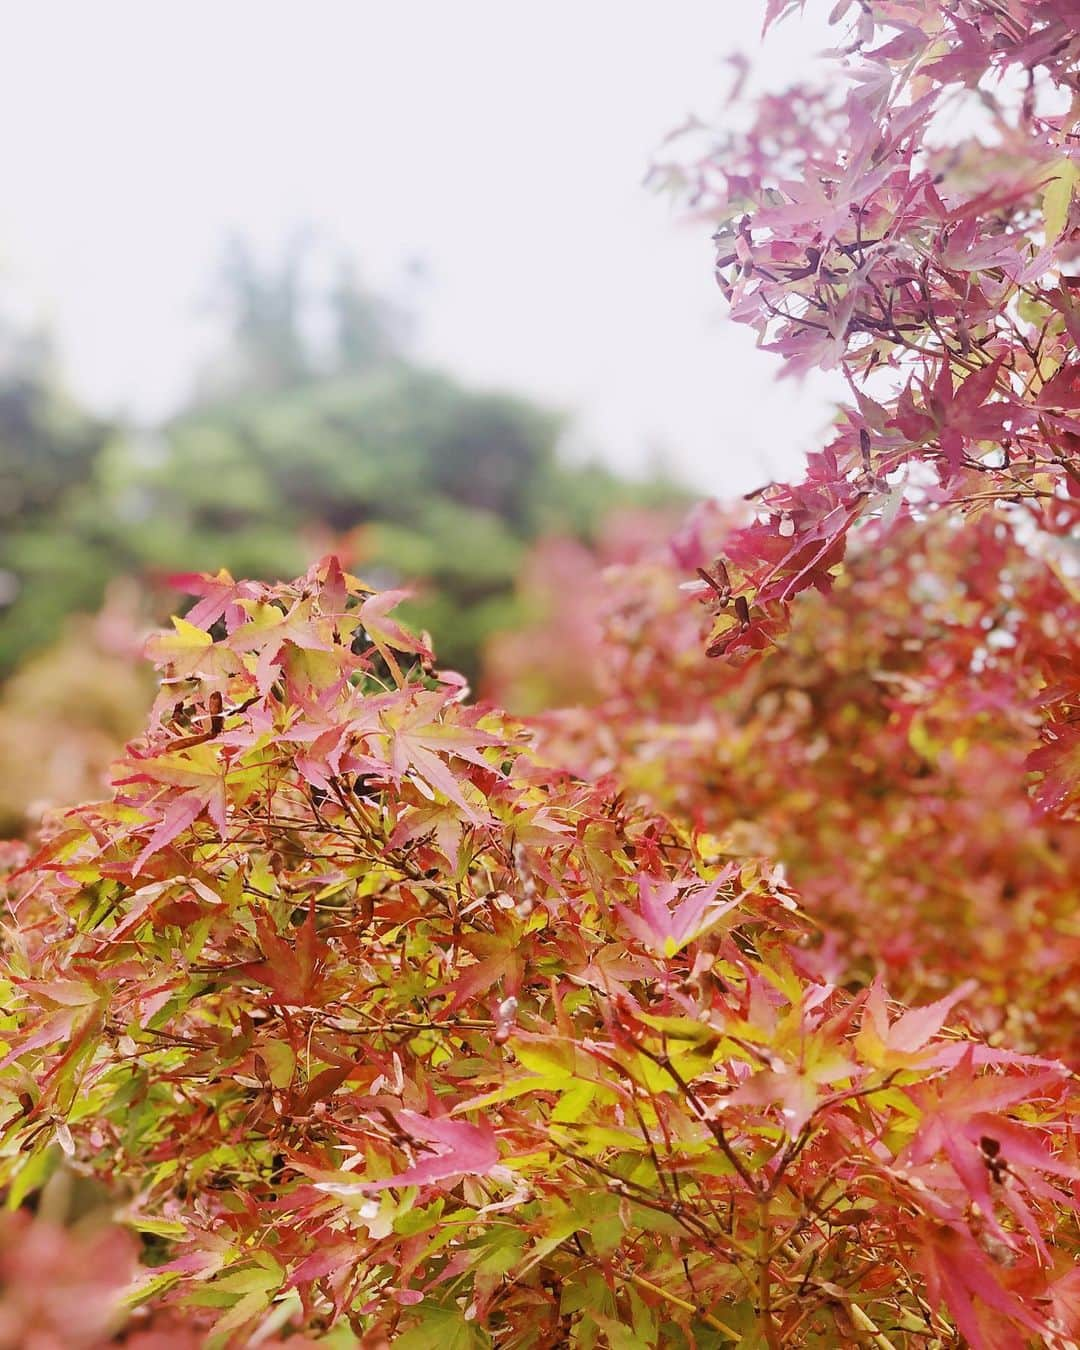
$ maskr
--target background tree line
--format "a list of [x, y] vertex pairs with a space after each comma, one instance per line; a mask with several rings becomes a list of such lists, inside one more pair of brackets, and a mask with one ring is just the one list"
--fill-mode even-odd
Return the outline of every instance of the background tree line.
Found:
[[[201, 375], [184, 407], [159, 425], [142, 428], [96, 415], [69, 396], [49, 337], [9, 321], [0, 332], [0, 763], [8, 786], [0, 792], [0, 826], [15, 830], [28, 801], [85, 794], [116, 743], [142, 721], [143, 704], [133, 708], [129, 675], [135, 616], [125, 630], [121, 611], [156, 622], [179, 603], [167, 580], [173, 573], [225, 567], [236, 575], [270, 579], [294, 575], [331, 546], [344, 554], [360, 574], [383, 587], [408, 583], [416, 592], [404, 611], [411, 623], [431, 631], [444, 664], [477, 679], [486, 642], [523, 617], [513, 586], [523, 558], [535, 539], [554, 533], [591, 541], [610, 512], [624, 507], [677, 508], [688, 494], [664, 476], [632, 484], [595, 463], [570, 463], [559, 449], [567, 418], [507, 391], [475, 389], [417, 359], [413, 316], [405, 306], [366, 288], [343, 259], [325, 267], [313, 240], [299, 239], [271, 266], [237, 240], [228, 250], [212, 296], [225, 331], [220, 354]], [[112, 594], [105, 625], [76, 617], [98, 613], [110, 585], [125, 577], [139, 588]]]

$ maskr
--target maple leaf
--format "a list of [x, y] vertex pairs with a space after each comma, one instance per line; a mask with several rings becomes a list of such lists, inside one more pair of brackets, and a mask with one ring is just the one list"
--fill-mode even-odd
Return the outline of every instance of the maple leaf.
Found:
[[1060, 813], [1080, 800], [1080, 723], [1074, 724], [1051, 724], [1044, 732], [1044, 745], [1028, 756], [1027, 767], [1040, 776], [1033, 790], [1034, 797], [1042, 811]]
[[453, 984], [434, 992], [452, 994], [440, 1017], [447, 1017], [501, 981], [506, 995], [512, 997], [519, 993], [524, 967], [523, 960], [518, 949], [520, 934], [513, 926], [506, 926], [502, 932], [473, 934], [462, 940], [463, 947], [479, 958], [474, 965], [465, 967]]
[[230, 635], [229, 642], [236, 652], [255, 654], [256, 683], [259, 694], [264, 697], [293, 658], [297, 676], [292, 682], [294, 691], [313, 686], [328, 686], [332, 690], [338, 681], [343, 679], [352, 663], [350, 650], [341, 639], [338, 620], [332, 615], [324, 614], [311, 596], [301, 596], [284, 613], [278, 605], [264, 599], [240, 601], [247, 620]]
[[399, 848], [419, 839], [430, 840], [431, 845], [438, 850], [447, 861], [451, 873], [457, 873], [460, 867], [461, 847], [468, 825], [457, 806], [434, 802], [423, 806], [418, 806], [402, 813], [390, 840], [392, 847]]
[[[789, 1023], [794, 1042], [792, 1049], [782, 1053], [786, 1048], [782, 1030], [776, 1039], [770, 1067], [756, 1070], [725, 1097], [725, 1110], [736, 1105], [777, 1106], [786, 1131], [792, 1138], [797, 1137], [828, 1095], [823, 1091], [828, 1085], [859, 1081], [861, 1071], [845, 1041], [849, 1028], [849, 1016], [844, 1014], [832, 1024], [814, 1025], [817, 1006], [829, 997], [830, 990], [825, 986], [812, 987], [804, 993], [797, 976], [791, 971], [784, 982], [792, 982], [799, 1003], [793, 1008]], [[837, 1088], [836, 1097], [842, 1101], [844, 1088]]]
[[207, 629], [224, 616], [230, 630], [243, 620], [243, 612], [239, 604], [241, 600], [255, 599], [266, 592], [262, 583], [243, 580], [237, 583], [226, 569], [221, 569], [213, 575], [186, 573], [171, 575], [167, 580], [174, 589], [199, 598], [186, 615], [186, 622], [198, 629]]
[[1064, 412], [1080, 412], [1080, 361], [1074, 361], [1063, 365], [1040, 389], [1036, 402], [1040, 408], [1057, 409]]
[[12, 1047], [0, 1062], [0, 1069], [4, 1069], [27, 1053], [63, 1041], [68, 1041], [91, 1020], [93, 1008], [97, 1001], [96, 996], [93, 1002], [62, 1006], [49, 1012], [30, 1026], [22, 1033], [11, 1038]]
[[404, 1134], [429, 1147], [428, 1151], [403, 1172], [381, 1179], [351, 1183], [321, 1183], [319, 1188], [338, 1195], [361, 1194], [408, 1186], [431, 1186], [466, 1175], [487, 1176], [498, 1163], [498, 1149], [495, 1134], [490, 1128], [444, 1117], [431, 1118], [409, 1110], [398, 1110], [394, 1116]]
[[359, 618], [364, 630], [390, 669], [399, 685], [403, 683], [402, 673], [393, 654], [394, 650], [417, 654], [423, 661], [431, 661], [432, 654], [429, 644], [424, 640], [411, 633], [395, 620], [389, 618], [389, 612], [408, 598], [410, 593], [406, 591], [387, 591], [372, 596], [363, 602], [359, 610]]
[[1080, 1325], [1080, 1264], [1054, 1281], [1050, 1286], [1050, 1295], [1053, 1312], [1053, 1329], [1062, 1334], [1067, 1334], [1070, 1328]]
[[866, 1015], [855, 1041], [856, 1048], [868, 1062], [885, 1071], [891, 1071], [933, 1061], [941, 1048], [931, 1043], [945, 1023], [952, 1009], [970, 995], [976, 987], [974, 981], [968, 981], [946, 996], [924, 1007], [907, 1010], [890, 1024], [883, 984], [879, 976], [866, 994], [865, 1005]]
[[[1080, 1169], [1054, 1156], [1039, 1144], [1040, 1131], [1020, 1124], [1000, 1114], [1005, 1108], [1021, 1102], [1036, 1100], [1044, 1089], [1061, 1084], [1064, 1070], [1056, 1069], [1009, 1078], [976, 1075], [972, 1047], [968, 1047], [964, 1060], [941, 1081], [929, 1083], [909, 1090], [922, 1111], [919, 1126], [904, 1156], [917, 1165], [941, 1150], [949, 1157], [964, 1181], [978, 1192], [971, 1197], [983, 1206], [987, 1199], [984, 1139], [992, 1138], [998, 1146], [992, 1153], [999, 1165], [1029, 1169], [1080, 1180]], [[972, 1168], [972, 1159], [979, 1156], [979, 1167]], [[992, 1207], [983, 1210], [992, 1215]]]
[[[986, 1253], [978, 1247], [971, 1235], [953, 1227], [926, 1223], [920, 1227], [915, 1261], [924, 1276], [931, 1305], [937, 1307], [944, 1303], [972, 1350], [1022, 1350], [1027, 1340], [1017, 1329], [1017, 1324], [1030, 1332], [1040, 1333], [1045, 1325], [1021, 1300], [1001, 1285]], [[986, 1310], [996, 1315], [991, 1321], [985, 1317]]]
[[332, 995], [321, 973], [329, 950], [318, 934], [314, 904], [312, 901], [307, 917], [296, 931], [294, 944], [279, 936], [268, 919], [261, 918], [256, 925], [257, 940], [265, 958], [231, 968], [227, 974], [234, 981], [257, 981], [270, 989], [276, 1002], [289, 1006], [308, 1006], [326, 1002]]
[[924, 404], [921, 409], [916, 406], [910, 384], [902, 393], [893, 425], [915, 441], [937, 439], [952, 472], [960, 470], [968, 446], [981, 441], [998, 439], [1017, 411], [1009, 399], [987, 400], [998, 380], [1003, 360], [999, 358], [969, 376], [954, 388], [950, 362], [943, 360], [932, 388], [923, 385]]
[[233, 766], [213, 744], [204, 744], [165, 754], [141, 756], [131, 762], [136, 772], [124, 774], [113, 780], [117, 788], [139, 785], [157, 786], [163, 789], [149, 801], [139, 803], [140, 808], [153, 824], [143, 849], [134, 864], [133, 874], [137, 875], [149, 859], [183, 834], [205, 810], [222, 837], [227, 833], [227, 811], [230, 800], [241, 796], [258, 781], [259, 770], [252, 766]]
[[701, 935], [741, 903], [741, 895], [722, 903], [717, 898], [720, 887], [730, 879], [735, 870], [733, 866], [727, 868], [711, 881], [691, 889], [678, 904], [673, 904], [684, 887], [660, 881], [643, 873], [637, 877], [638, 893], [638, 908], [636, 912], [621, 902], [615, 906], [625, 926], [647, 946], [664, 956], [670, 957]]
[[226, 678], [237, 673], [241, 667], [240, 659], [227, 643], [214, 641], [208, 632], [185, 619], [174, 616], [172, 620], [174, 632], [151, 636], [144, 645], [147, 656], [157, 664], [166, 668], [174, 679], [197, 678], [208, 680]]
[[422, 691], [381, 709], [378, 715], [380, 731], [369, 735], [369, 745], [382, 753], [396, 781], [410, 773], [458, 806], [469, 820], [479, 824], [485, 817], [467, 800], [447, 760], [458, 758], [486, 769], [491, 768], [482, 751], [499, 744], [498, 737], [458, 722], [456, 710], [447, 704], [445, 695], [435, 691]]

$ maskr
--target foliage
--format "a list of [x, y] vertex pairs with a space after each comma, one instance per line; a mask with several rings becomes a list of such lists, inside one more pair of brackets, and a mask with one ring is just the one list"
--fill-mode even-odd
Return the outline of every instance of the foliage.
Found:
[[[754, 511], [705, 516], [642, 566], [590, 582], [588, 562], [566, 584], [576, 607], [575, 670], [594, 707], [547, 719], [548, 751], [588, 774], [607, 773], [655, 805], [780, 858], [826, 933], [823, 960], [831, 974], [859, 978], [880, 967], [904, 998], [924, 998], [949, 980], [975, 976], [978, 1019], [990, 1035], [1075, 1058], [1077, 932], [1074, 893], [1078, 767], [1075, 533], [1078, 491], [1074, 277], [1080, 210], [1074, 202], [1077, 26], [1075, 4], [879, 3], [836, 4], [832, 20], [851, 25], [839, 54], [844, 81], [761, 98], [745, 128], [732, 127], [685, 152], [664, 171], [717, 226], [718, 276], [735, 320], [750, 324], [791, 375], [818, 365], [839, 369], [853, 393], [830, 446], [810, 458], [807, 480], [751, 493]], [[513, 660], [495, 672], [498, 697], [537, 702], [536, 671]], [[695, 590], [714, 616], [704, 661], [699, 618], [676, 598], [677, 583], [696, 572]], [[551, 625], [521, 643], [546, 647]], [[768, 20], [801, 6], [771, 3]]]
[[635, 563], [643, 553], [663, 545], [677, 522], [660, 512], [617, 512], [608, 518], [592, 550], [579, 539], [563, 535], [546, 535], [527, 555], [517, 578], [518, 625], [495, 635], [485, 647], [481, 692], [518, 714], [529, 714], [552, 708], [586, 708], [600, 699], [609, 655], [604, 646], [603, 584], [597, 569]]
[[[1076, 282], [1069, 270], [1080, 236], [1075, 135], [1080, 6], [1076, 0], [969, 0], [926, 4], [919, 0], [839, 0], [831, 19], [849, 23], [841, 81], [763, 98], [747, 131], [731, 131], [671, 171], [691, 193], [696, 208], [717, 222], [717, 274], [736, 321], [749, 324], [790, 375], [818, 366], [839, 370], [853, 398], [829, 447], [810, 457], [807, 479], [800, 485], [771, 485], [760, 494], [758, 517], [727, 541], [724, 574], [717, 586], [711, 652], [743, 658], [781, 638], [793, 597], [811, 587], [828, 591], [856, 523], [894, 507], [899, 496], [973, 517], [1004, 502], [1046, 535], [1061, 540], [1076, 529], [1080, 497]], [[1053, 698], [1045, 762], [1066, 765], [1076, 756], [1077, 677], [1050, 666], [1041, 672]], [[766, 23], [802, 6], [801, 0], [769, 0]]]
[[[233, 238], [226, 248], [215, 294], [216, 306], [227, 321], [229, 332], [224, 355], [202, 376], [198, 401], [244, 391], [290, 388], [322, 375], [343, 371], [362, 373], [399, 357], [405, 346], [412, 319], [402, 306], [364, 287], [350, 264], [338, 258], [330, 287], [313, 288], [309, 272], [319, 261], [315, 239], [306, 231], [293, 237], [277, 267], [265, 267], [242, 237]], [[317, 318], [329, 332], [329, 340], [318, 347], [310, 332]]]
[[[498, 645], [490, 692], [511, 705], [561, 702], [569, 679], [580, 703], [541, 717], [545, 753], [590, 778], [609, 774], [627, 793], [737, 847], [759, 851], [781, 862], [822, 933], [821, 971], [836, 982], [865, 981], [882, 970], [892, 990], [907, 1001], [936, 997], [944, 987], [975, 978], [968, 1003], [985, 1033], [1014, 1047], [1076, 1059], [1080, 949], [1074, 881], [1080, 862], [1080, 826], [1030, 801], [1044, 786], [1024, 766], [1039, 747], [1040, 667], [1053, 658], [1068, 666], [1078, 662], [1074, 595], [1055, 567], [1019, 540], [1008, 521], [988, 513], [961, 529], [950, 517], [905, 518], [864, 531], [831, 592], [800, 597], [782, 644], [752, 663], [718, 662], [705, 657], [709, 615], [678, 590], [683, 576], [709, 570], [740, 522], [736, 512], [702, 509], [671, 541], [606, 570], [580, 548], [533, 575], [574, 598], [573, 606], [539, 607], [536, 626]], [[529, 653], [560, 652], [552, 682]]]
[[[31, 859], [10, 848], [0, 1071], [0, 1181], [14, 1210], [68, 1179], [109, 1195], [115, 1226], [141, 1234], [141, 1272], [119, 1301], [139, 1312], [121, 1336], [200, 1343], [556, 1347], [1071, 1347], [1080, 1324], [1078, 1107], [1075, 1062], [1077, 731], [1076, 592], [1066, 539], [1076, 513], [1072, 108], [1078, 41], [1075, 2], [839, 0], [833, 19], [851, 22], [846, 85], [763, 102], [753, 127], [711, 146], [692, 172], [699, 206], [720, 218], [721, 272], [735, 312], [796, 371], [824, 362], [844, 371], [855, 401], [800, 487], [769, 486], [751, 512], [698, 511], [664, 549], [628, 547], [602, 578], [574, 546], [548, 547], [573, 604], [540, 613], [534, 641], [571, 652], [570, 676], [503, 643], [495, 677], [519, 701], [536, 703], [548, 681], [587, 704], [525, 723], [480, 703], [394, 613], [399, 594], [371, 591], [330, 556], [289, 585], [192, 576], [193, 608], [149, 644], [162, 681], [148, 729], [115, 769], [113, 797], [50, 821]], [[482, 486], [531, 511], [510, 474]], [[541, 602], [548, 579], [542, 560], [525, 585]], [[294, 435], [279, 404], [267, 439]], [[319, 481], [317, 455], [295, 491]], [[769, 0], [769, 20], [799, 5]]]
[[1069, 1179], [1078, 1175], [1065, 1070], [943, 1030], [964, 990], [917, 1011], [898, 1012], [877, 983], [854, 996], [819, 978], [804, 944], [810, 931], [786, 885], [767, 866], [543, 763], [519, 723], [461, 702], [459, 681], [432, 673], [426, 647], [392, 620], [389, 597], [370, 593], [329, 560], [291, 587], [206, 579], [190, 616], [151, 644], [164, 679], [148, 733], [119, 767], [113, 801], [68, 814], [14, 880], [7, 964], [13, 1009], [4, 1064], [6, 1186], [19, 1199], [60, 1164], [129, 1195], [120, 1215], [159, 1249], [132, 1297], [205, 1326], [205, 1344], [241, 1344], [288, 1323], [312, 1333], [342, 1321], [359, 1337], [380, 1329], [397, 1344], [598, 1344], [834, 1344], [863, 1335], [947, 1336], [948, 1316], [973, 1344], [1020, 1344], [1025, 1335], [1052, 1337], [1071, 1296]]

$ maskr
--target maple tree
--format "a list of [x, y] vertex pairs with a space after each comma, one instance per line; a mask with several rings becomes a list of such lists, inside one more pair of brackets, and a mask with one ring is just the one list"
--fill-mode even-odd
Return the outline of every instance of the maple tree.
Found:
[[720, 1344], [944, 1334], [943, 1314], [969, 1337], [1057, 1333], [1074, 1292], [1068, 1253], [1077, 1165], [1067, 1069], [948, 1030], [964, 988], [910, 1012], [895, 1008], [879, 981], [854, 994], [820, 976], [809, 920], [770, 865], [545, 762], [523, 724], [463, 701], [460, 680], [432, 673], [428, 650], [331, 559], [292, 586], [188, 580], [202, 594], [190, 617], [151, 644], [164, 678], [149, 730], [118, 769], [113, 799], [63, 816], [33, 858], [13, 870], [7, 950], [4, 1171], [10, 1196], [21, 1201], [60, 1165], [113, 1193], [119, 1218], [158, 1246], [126, 1297], [206, 1344], [239, 1344], [290, 1326], [314, 1335], [339, 1324], [366, 1342], [559, 1345], [571, 1330], [580, 1343]]
[[[1080, 1318], [1077, 1199], [1080, 1158], [1074, 1039], [1077, 936], [1067, 880], [1076, 860], [1075, 587], [1063, 541], [1075, 511], [1070, 359], [1071, 123], [1053, 99], [1070, 90], [1076, 43], [1071, 4], [860, 2], [835, 8], [854, 23], [850, 88], [763, 101], [756, 124], [697, 163], [700, 207], [721, 216], [721, 259], [734, 310], [797, 368], [825, 360], [845, 370], [857, 400], [802, 486], [767, 489], [755, 515], [704, 508], [664, 546], [632, 550], [595, 581], [583, 554], [561, 555], [562, 577], [584, 576], [565, 635], [583, 705], [523, 721], [481, 702], [393, 614], [398, 595], [376, 595], [329, 557], [291, 585], [184, 577], [196, 604], [148, 647], [162, 683], [147, 729], [114, 770], [111, 798], [52, 818], [33, 847], [9, 846], [0, 987], [0, 1182], [11, 1210], [3, 1241], [31, 1255], [0, 1261], [0, 1344], [52, 1344], [522, 1347], [1072, 1345]], [[994, 154], [936, 141], [952, 94], [974, 93], [994, 132]], [[58, 1226], [59, 1196], [78, 1186], [104, 1203], [106, 1227]], [[89, 1314], [74, 1330], [55, 1303], [80, 1287]], [[520, 646], [507, 648], [498, 676], [512, 696]]]
[[801, 597], [781, 646], [753, 663], [719, 662], [704, 655], [710, 616], [679, 589], [698, 566], [707, 571], [739, 523], [739, 513], [707, 506], [674, 537], [614, 567], [565, 545], [561, 571], [546, 565], [532, 574], [541, 593], [553, 578], [574, 596], [572, 634], [565, 631], [567, 612], [554, 596], [530, 598], [538, 623], [494, 652], [490, 691], [512, 706], [540, 698], [532, 650], [571, 649], [578, 705], [546, 712], [535, 720], [546, 755], [597, 781], [605, 776], [627, 794], [742, 849], [779, 861], [819, 929], [819, 968], [831, 981], [864, 983], [882, 969], [893, 993], [911, 1002], [935, 997], [951, 983], [976, 980], [965, 1005], [984, 1033], [999, 1043], [1076, 1062], [1080, 949], [1073, 880], [1080, 860], [1080, 828], [1031, 764], [1041, 756], [1039, 655], [1076, 661], [1075, 602], [1067, 582], [992, 513], [961, 529], [948, 515], [864, 529], [830, 593]]
[[[1074, 358], [1080, 323], [1072, 271], [1078, 240], [1076, 99], [1080, 91], [1080, 4], [1075, 0], [955, 0], [838, 0], [829, 18], [848, 25], [844, 80], [761, 98], [748, 129], [725, 134], [664, 167], [701, 213], [716, 223], [717, 275], [735, 321], [752, 326], [762, 347], [779, 355], [789, 376], [817, 367], [839, 371], [853, 397], [828, 447], [809, 457], [807, 477], [797, 485], [771, 484], [759, 494], [757, 517], [726, 541], [723, 576], [716, 581], [711, 653], [743, 656], [768, 646], [784, 630], [792, 598], [809, 588], [829, 589], [852, 531], [863, 520], [905, 506], [975, 515], [1010, 505], [1050, 545], [1074, 533], [1080, 508], [1080, 366]], [[1049, 713], [1044, 766], [1077, 761], [1077, 675], [1052, 665], [1045, 670]], [[768, 0], [766, 25], [804, 6], [806, 0]]]

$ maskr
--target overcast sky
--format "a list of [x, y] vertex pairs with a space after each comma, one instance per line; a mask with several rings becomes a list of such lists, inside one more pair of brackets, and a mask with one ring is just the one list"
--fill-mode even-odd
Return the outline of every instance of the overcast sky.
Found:
[[[763, 0], [327, 0], [41, 0], [7, 2], [0, 62], [3, 189], [0, 205], [0, 289], [40, 308], [56, 328], [71, 384], [99, 407], [151, 419], [177, 404], [213, 343], [203, 304], [227, 234], [240, 231], [270, 255], [299, 224], [315, 225], [353, 254], [369, 283], [394, 287], [413, 258], [425, 262], [420, 337], [423, 355], [481, 384], [511, 386], [575, 413], [575, 443], [633, 469], [661, 450], [687, 479], [714, 492], [742, 491], [793, 467], [820, 439], [828, 414], [827, 385], [774, 384], [776, 363], [726, 320], [712, 277], [708, 227], [686, 224], [641, 184], [659, 138], [692, 111], [713, 114], [731, 78], [720, 59], [734, 49], [756, 52]], [[760, 59], [761, 77], [776, 86], [798, 76], [826, 40], [819, 18], [781, 26]]]

